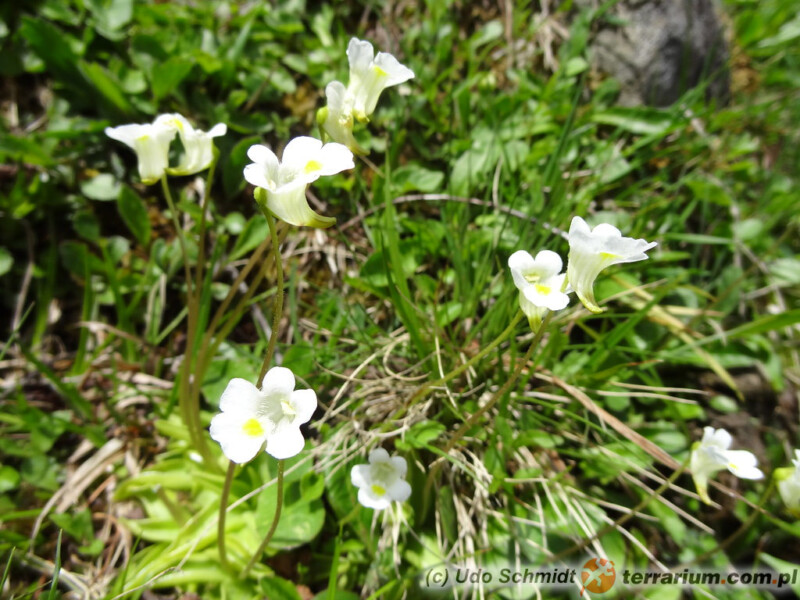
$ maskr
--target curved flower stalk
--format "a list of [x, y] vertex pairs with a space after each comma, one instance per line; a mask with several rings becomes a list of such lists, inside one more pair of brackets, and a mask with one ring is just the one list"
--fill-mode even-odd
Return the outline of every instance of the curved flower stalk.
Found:
[[185, 117], [179, 114], [166, 114], [157, 117], [155, 124], [174, 128], [179, 136], [184, 149], [184, 152], [178, 165], [167, 169], [167, 173], [171, 175], [191, 175], [208, 168], [211, 164], [214, 157], [213, 138], [225, 135], [228, 127], [222, 123], [218, 123], [207, 132], [194, 128]]
[[358, 489], [358, 500], [363, 506], [377, 510], [382, 510], [390, 506], [392, 501], [404, 501], [408, 499], [411, 493], [411, 486], [404, 480], [407, 470], [407, 464], [404, 458], [397, 456], [391, 457], [384, 448], [376, 448], [369, 453], [369, 464], [354, 466], [351, 471], [351, 481]]
[[538, 253], [534, 259], [527, 251], [517, 251], [509, 257], [508, 263], [515, 285], [519, 291], [519, 297], [520, 307], [528, 319], [531, 327], [534, 331], [538, 330], [545, 315], [550, 310], [563, 310], [569, 304], [569, 298], [565, 290], [565, 282], [566, 274], [561, 273], [563, 263], [561, 257], [557, 253], [547, 250], [543, 250]]
[[239, 464], [251, 461], [266, 441], [266, 452], [276, 458], [285, 459], [299, 454], [303, 449], [305, 441], [299, 427], [310, 420], [317, 406], [317, 399], [314, 390], [294, 390], [295, 378], [291, 370], [283, 367], [274, 367], [268, 371], [260, 390], [247, 380], [236, 378], [231, 380], [222, 395], [220, 402], [221, 413], [212, 418], [210, 429], [211, 438], [220, 443], [223, 452], [228, 459]]
[[800, 450], [794, 450], [796, 458], [792, 461], [793, 467], [781, 468], [775, 470], [774, 475], [779, 493], [788, 510], [794, 515], [800, 518]]
[[648, 242], [643, 239], [635, 239], [622, 236], [618, 228], [608, 224], [600, 224], [592, 229], [580, 216], [572, 219], [568, 237], [570, 249], [567, 273], [568, 282], [586, 308], [595, 313], [600, 313], [603, 309], [598, 306], [595, 300], [593, 288], [594, 282], [601, 271], [608, 267], [616, 264], [640, 261], [648, 258], [645, 252], [656, 246], [657, 242]]
[[[226, 125], [221, 123], [216, 125], [208, 132], [197, 130], [180, 114], [165, 114], [158, 116], [152, 124], [133, 124], [105, 128], [106, 135], [125, 144], [134, 150], [137, 156], [139, 174], [144, 184], [153, 184], [163, 178], [166, 173], [173, 175], [190, 175], [208, 168], [213, 160], [213, 145], [212, 138], [224, 135], [227, 130]], [[169, 168], [169, 147], [176, 134], [180, 136], [184, 149], [184, 153], [177, 167]]]
[[711, 502], [707, 492], [708, 479], [720, 470], [727, 469], [737, 477], [756, 480], [764, 477], [763, 472], [757, 468], [757, 460], [754, 454], [745, 450], [729, 450], [732, 443], [732, 436], [725, 430], [705, 426], [702, 440], [694, 444], [690, 458], [690, 467], [698, 493], [703, 501], [707, 504]]
[[268, 147], [261, 145], [252, 145], [248, 151], [248, 157], [254, 162], [244, 168], [244, 178], [257, 188], [255, 196], [258, 203], [278, 218], [292, 225], [325, 228], [335, 225], [335, 219], [317, 214], [308, 204], [305, 194], [308, 185], [322, 176], [332, 175], [354, 167], [353, 154], [347, 147], [338, 143], [325, 144], [314, 138], [304, 136], [291, 140], [284, 149], [282, 162]]
[[318, 112], [317, 119], [322, 131], [334, 141], [344, 144], [357, 154], [366, 154], [365, 150], [358, 145], [352, 134], [353, 118], [366, 122], [374, 111], [382, 91], [387, 88], [401, 84], [414, 77], [413, 71], [403, 65], [391, 54], [382, 52], [375, 55], [373, 47], [369, 42], [351, 38], [348, 45], [347, 52], [350, 68], [347, 89], [341, 82], [333, 81], [326, 88], [327, 106]]

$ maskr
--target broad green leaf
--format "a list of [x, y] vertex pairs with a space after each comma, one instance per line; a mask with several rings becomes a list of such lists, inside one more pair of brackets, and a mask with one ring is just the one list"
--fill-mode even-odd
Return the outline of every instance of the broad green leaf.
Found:
[[279, 577], [269, 577], [261, 580], [260, 583], [262, 592], [271, 600], [301, 600], [301, 597], [297, 590], [296, 586], [291, 582]]
[[143, 200], [128, 186], [123, 186], [117, 198], [117, 206], [120, 216], [142, 246], [146, 246], [149, 241], [151, 233], [151, 228], [147, 208]]
[[0, 247], [0, 276], [4, 275], [9, 272], [13, 265], [14, 260], [12, 255], [6, 248]]
[[101, 173], [90, 179], [81, 182], [80, 187], [83, 194], [89, 198], [94, 200], [107, 201], [116, 199], [121, 192], [122, 186], [114, 176], [108, 173]]
[[179, 57], [172, 57], [166, 61], [155, 65], [151, 74], [153, 95], [157, 101], [172, 93], [189, 74], [194, 64], [194, 62], [185, 58]]
[[656, 109], [639, 107], [634, 108], [616, 107], [594, 112], [591, 116], [591, 120], [597, 123], [614, 126], [624, 131], [637, 134], [652, 135], [663, 135], [674, 125], [674, 118], [667, 112]]
[[85, 78], [89, 81], [100, 94], [102, 98], [114, 109], [123, 115], [127, 116], [135, 113], [134, 109], [121, 89], [121, 84], [112, 77], [104, 67], [96, 63], [80, 61], [80, 69]]

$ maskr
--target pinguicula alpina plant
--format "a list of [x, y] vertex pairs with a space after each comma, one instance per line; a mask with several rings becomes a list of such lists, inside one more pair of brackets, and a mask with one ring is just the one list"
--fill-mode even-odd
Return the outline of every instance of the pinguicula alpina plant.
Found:
[[[208, 431], [228, 462], [219, 507], [217, 540], [221, 565], [227, 566], [225, 523], [229, 497], [238, 465], [246, 465], [263, 450], [277, 461], [277, 501], [271, 527], [239, 577], [244, 578], [261, 557], [275, 532], [282, 513], [285, 461], [302, 453], [307, 444], [300, 427], [310, 422], [318, 404], [315, 390], [296, 388], [295, 374], [283, 366], [271, 367], [283, 313], [284, 270], [276, 219], [294, 227], [330, 228], [336, 219], [319, 214], [309, 206], [306, 195], [309, 186], [320, 178], [355, 168], [353, 153], [366, 154], [353, 135], [354, 121], [368, 122], [384, 89], [410, 80], [415, 74], [389, 54], [375, 51], [370, 43], [353, 38], [347, 48], [350, 70], [348, 86], [334, 80], [326, 86], [327, 105], [316, 114], [324, 142], [306, 135], [289, 140], [280, 158], [265, 144], [252, 145], [246, 154], [252, 162], [244, 168], [243, 179], [255, 187], [254, 200], [267, 221], [272, 249], [276, 275], [272, 328], [257, 382], [233, 377], [219, 399], [219, 413], [212, 418]], [[494, 350], [525, 316], [534, 334], [523, 357], [515, 362], [489, 400], [483, 403], [450, 438], [442, 452], [446, 456], [473, 426], [511, 391], [526, 367], [531, 367], [554, 312], [567, 308], [573, 290], [588, 311], [603, 312], [594, 297], [594, 283], [601, 271], [613, 265], [644, 260], [657, 243], [625, 237], [616, 227], [603, 223], [592, 228], [580, 217], [573, 217], [568, 235], [569, 251], [566, 273], [561, 255], [547, 248], [533, 256], [523, 249], [513, 253], [508, 262], [521, 310], [501, 336], [438, 381], [445, 384]], [[220, 123], [204, 133], [179, 114], [163, 114], [149, 124], [126, 125], [105, 130], [108, 136], [129, 146], [136, 152], [140, 177], [146, 185], [161, 181], [182, 246], [188, 299], [188, 341], [178, 389], [179, 406], [192, 444], [198, 448], [204, 463], [219, 474], [222, 470], [217, 456], [210, 454], [199, 415], [199, 398], [203, 372], [229, 329], [217, 328], [224, 315], [216, 314], [203, 337], [198, 357], [194, 357], [203, 274], [204, 230], [208, 196], [203, 199], [199, 258], [193, 275], [190, 271], [188, 254], [167, 180], [167, 175], [191, 175], [209, 168], [207, 191], [211, 184], [217, 153], [212, 139], [226, 133], [226, 126]], [[368, 463], [351, 467], [351, 484], [357, 488], [357, 503], [379, 511], [411, 498], [407, 460], [376, 447], [369, 452]], [[691, 451], [689, 463], [699, 495], [708, 504], [707, 479], [724, 468], [743, 478], [762, 479], [754, 454], [744, 450], [730, 451], [731, 437], [726, 431], [705, 427], [703, 438]], [[800, 511], [800, 450], [793, 468], [776, 471], [779, 491], [790, 511]], [[177, 165], [169, 166], [169, 146], [177, 135], [184, 149]], [[433, 386], [427, 382], [406, 402], [406, 408], [421, 400]], [[423, 502], [431, 499], [430, 489], [439, 463], [429, 471]], [[255, 253], [248, 264], [254, 266], [261, 256]], [[232, 294], [221, 305], [228, 307]]]
[[244, 176], [247, 181], [256, 187], [255, 198], [262, 210], [266, 209], [274, 216], [292, 225], [326, 228], [336, 223], [334, 218], [321, 216], [311, 209], [306, 199], [307, 186], [322, 176], [333, 175], [354, 167], [353, 154], [346, 146], [335, 142], [325, 144], [314, 138], [304, 136], [290, 140], [283, 152], [283, 161], [279, 160], [273, 151], [262, 145], [251, 146], [248, 151], [248, 157], [254, 162], [244, 168]]
[[594, 298], [593, 285], [600, 272], [607, 267], [616, 264], [647, 259], [646, 251], [656, 246], [656, 242], [648, 242], [642, 239], [623, 238], [619, 229], [608, 224], [599, 224], [592, 230], [581, 217], [573, 217], [568, 238], [570, 248], [566, 275], [560, 272], [563, 264], [561, 257], [551, 250], [542, 250], [534, 258], [524, 250], [517, 251], [509, 257], [508, 264], [515, 285], [519, 291], [519, 304], [533, 331], [538, 331], [547, 312], [562, 310], [569, 304], [569, 292], [575, 291], [584, 306], [593, 312], [602, 312]]
[[274, 367], [267, 372], [260, 390], [246, 379], [235, 378], [230, 381], [220, 399], [220, 413], [213, 418], [210, 425], [210, 437], [220, 444], [223, 452], [230, 461], [241, 464], [250, 461], [264, 445], [267, 453], [278, 459], [286, 459], [298, 455], [303, 449], [305, 441], [300, 430], [300, 425], [307, 423], [317, 408], [316, 393], [311, 389], [295, 390], [295, 378], [291, 370], [283, 367]]
[[[151, 124], [131, 124], [106, 128], [105, 132], [108, 137], [121, 142], [133, 149], [137, 156], [139, 176], [144, 184], [156, 183], [167, 175], [190, 175], [206, 169], [212, 164], [214, 151], [212, 138], [224, 135], [227, 130], [226, 124], [217, 124], [208, 132], [197, 130], [180, 114], [165, 114], [158, 116]], [[178, 165], [169, 167], [169, 147], [177, 133], [184, 147], [184, 153]]]
[[411, 493], [411, 486], [405, 479], [407, 468], [406, 460], [399, 456], [391, 456], [384, 448], [376, 448], [371, 451], [368, 458], [368, 464], [354, 465], [351, 470], [351, 482], [358, 490], [358, 500], [363, 506], [377, 510], [382, 510], [390, 506], [393, 501], [403, 502], [408, 499]]
[[401, 64], [391, 53], [379, 52], [375, 55], [373, 47], [369, 42], [352, 38], [348, 44], [347, 53], [349, 64], [349, 81], [347, 87], [337, 80], [326, 85], [327, 106], [318, 111], [317, 121], [323, 133], [332, 140], [345, 145], [356, 154], [367, 154], [366, 150], [359, 145], [353, 136], [354, 119], [363, 122], [367, 122], [375, 109], [380, 96], [384, 89], [404, 83], [414, 77], [414, 71]]
[[726, 469], [740, 478], [757, 480], [764, 477], [763, 472], [757, 468], [758, 461], [753, 453], [745, 450], [729, 450], [733, 440], [731, 435], [724, 429], [715, 429], [711, 427], [705, 427], [702, 439], [694, 444], [691, 452], [689, 465], [698, 493], [705, 504], [711, 504], [707, 489], [709, 479], [720, 470]]
[[570, 250], [568, 259], [567, 278], [569, 284], [585, 307], [596, 314], [603, 311], [595, 301], [593, 288], [595, 280], [601, 271], [612, 265], [639, 261], [647, 259], [646, 251], [656, 246], [656, 242], [647, 242], [646, 240], [623, 237], [619, 229], [611, 225], [602, 223], [592, 228], [580, 217], [576, 216], [571, 223], [568, 236]]
[[562, 259], [558, 254], [549, 250], [540, 251], [534, 259], [528, 252], [520, 250], [514, 253], [509, 257], [508, 264], [512, 274], [514, 284], [519, 291], [519, 302], [522, 310], [528, 319], [532, 329], [537, 330], [541, 324], [543, 318], [548, 311], [556, 311], [564, 309], [569, 304], [569, 297], [566, 291], [565, 273], [561, 273], [562, 265]]

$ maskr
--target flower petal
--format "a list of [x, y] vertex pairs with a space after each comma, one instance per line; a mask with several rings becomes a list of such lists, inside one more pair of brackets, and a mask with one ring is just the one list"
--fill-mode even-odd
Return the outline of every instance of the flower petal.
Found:
[[319, 172], [319, 176], [326, 176], [336, 174], [345, 170], [354, 168], [353, 154], [344, 144], [332, 142], [324, 145], [318, 153], [316, 159], [321, 165]]
[[291, 140], [284, 149], [281, 161], [281, 172], [287, 171], [295, 174], [304, 170], [309, 162], [309, 161], [314, 160], [322, 148], [323, 144], [320, 140], [307, 136], [301, 136]]
[[219, 443], [225, 456], [230, 460], [238, 464], [246, 463], [256, 456], [264, 442], [265, 436], [248, 436], [243, 433], [243, 427], [245, 420], [239, 414], [225, 413], [219, 413], [212, 419], [210, 427], [210, 437]]
[[115, 127], [106, 127], [104, 131], [106, 135], [112, 139], [123, 143], [132, 148], [134, 147], [134, 141], [147, 131], [148, 125], [138, 124], [128, 124]]
[[252, 163], [245, 167], [243, 172], [245, 180], [252, 185], [267, 190], [274, 186], [274, 181], [267, 176], [267, 172], [262, 164]]
[[304, 389], [302, 390], [296, 390], [291, 393], [291, 403], [296, 413], [293, 424], [298, 425], [306, 423], [310, 420], [316, 410], [318, 403], [316, 393], [310, 389]]
[[337, 219], [320, 215], [310, 208], [305, 195], [307, 185], [304, 181], [300, 180], [293, 183], [284, 185], [273, 191], [267, 190], [267, 208], [278, 218], [290, 224], [297, 226], [308, 226], [318, 228], [326, 228], [335, 224]]
[[367, 41], [358, 40], [357, 38], [351, 38], [346, 52], [348, 58], [350, 70], [350, 76], [352, 80], [354, 70], [356, 73], [366, 71], [370, 66], [374, 57], [374, 50], [372, 44]]
[[223, 123], [218, 123], [209, 130], [206, 135], [211, 138], [223, 136], [227, 133], [227, 125]]
[[407, 463], [404, 457], [397, 456], [391, 457], [391, 461], [397, 473], [400, 478], [404, 478], [407, 472]]
[[270, 397], [276, 395], [286, 397], [290, 397], [295, 387], [295, 377], [290, 369], [283, 367], [273, 367], [265, 375], [261, 389], [264, 396]]
[[520, 250], [513, 253], [508, 260], [508, 265], [511, 271], [515, 286], [522, 291], [531, 284], [525, 278], [525, 274], [536, 270], [536, 263], [532, 256], [526, 251]]
[[374, 60], [374, 64], [386, 73], [388, 77], [384, 85], [386, 87], [394, 86], [405, 82], [411, 79], [415, 76], [413, 71], [399, 62], [393, 55], [385, 52], [379, 52]]
[[745, 450], [737, 450], [726, 452], [728, 462], [727, 467], [729, 471], [738, 477], [746, 479], [760, 479], [764, 477], [763, 472], [756, 467], [758, 461], [754, 454]]
[[303, 449], [305, 444], [305, 440], [298, 427], [287, 426], [279, 429], [267, 438], [266, 452], [277, 459], [286, 459], [298, 455]]
[[357, 495], [359, 503], [368, 508], [371, 508], [377, 510], [382, 510], [390, 506], [391, 502], [387, 495], [379, 496], [373, 493], [369, 486], [359, 488], [358, 497]]
[[706, 445], [718, 448], [722, 450], [727, 450], [732, 444], [733, 440], [731, 434], [722, 428], [715, 430], [711, 427], [711, 433], [707, 443], [705, 440], [705, 428], [704, 431], [704, 442]]
[[390, 497], [394, 500], [402, 502], [407, 500], [410, 496], [411, 492], [411, 487], [409, 483], [402, 479], [397, 479], [386, 491], [386, 495]]
[[534, 260], [536, 265], [537, 270], [539, 270], [543, 279], [548, 279], [559, 274], [563, 265], [563, 261], [558, 253], [548, 250], [543, 250], [538, 252]]
[[278, 158], [272, 150], [266, 146], [262, 145], [253, 145], [248, 149], [247, 154], [248, 158], [254, 162], [260, 164], [269, 165], [274, 164], [276, 167], [279, 163]]
[[370, 464], [373, 464], [377, 462], [387, 462], [390, 460], [389, 453], [383, 448], [379, 447], [372, 450], [369, 455], [368, 459]]
[[233, 378], [228, 384], [222, 394], [219, 407], [222, 412], [237, 415], [241, 417], [248, 418], [256, 414], [258, 405], [263, 400], [263, 396], [252, 382], [239, 378]]
[[351, 482], [356, 488], [361, 488], [369, 485], [369, 466], [361, 464], [362, 465], [355, 465], [351, 470]]

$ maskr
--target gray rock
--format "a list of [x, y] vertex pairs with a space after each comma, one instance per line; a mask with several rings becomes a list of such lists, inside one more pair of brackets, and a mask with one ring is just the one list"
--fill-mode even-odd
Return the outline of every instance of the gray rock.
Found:
[[[721, 21], [716, 13], [712, 0], [621, 0], [599, 19], [599, 28], [589, 45], [593, 68], [614, 77], [621, 85], [620, 104], [664, 106], [672, 104], [687, 90], [701, 84], [706, 84], [706, 99], [715, 99], [724, 104], [729, 98], [728, 50]], [[578, 4], [591, 5], [593, 0], [579, 0]]]

